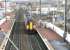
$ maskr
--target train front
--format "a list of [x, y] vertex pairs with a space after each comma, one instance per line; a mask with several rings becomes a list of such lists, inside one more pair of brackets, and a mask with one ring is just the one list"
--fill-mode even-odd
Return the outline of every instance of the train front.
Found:
[[31, 33], [35, 32], [34, 27], [33, 29], [34, 23], [31, 17], [29, 16], [25, 16], [25, 21], [24, 19], [25, 25], [25, 31], [29, 33]]

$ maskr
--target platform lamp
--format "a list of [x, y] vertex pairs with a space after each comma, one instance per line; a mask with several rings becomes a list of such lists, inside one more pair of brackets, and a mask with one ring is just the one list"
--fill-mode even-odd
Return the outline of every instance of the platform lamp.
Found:
[[65, 40], [67, 33], [67, 25], [66, 27], [67, 21], [67, 0], [65, 0], [65, 4], [64, 11], [64, 33], [63, 38], [64, 36], [64, 41], [67, 41]]

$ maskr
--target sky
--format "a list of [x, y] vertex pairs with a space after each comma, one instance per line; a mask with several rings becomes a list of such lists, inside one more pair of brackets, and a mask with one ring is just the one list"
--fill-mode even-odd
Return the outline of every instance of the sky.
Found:
[[[39, 0], [22, 0], [24, 1], [41, 1]], [[46, 0], [40, 0], [43, 1], [48, 1]], [[57, 0], [52, 0], [55, 1]], [[20, 0], [20, 1], [21, 1], [21, 0]]]

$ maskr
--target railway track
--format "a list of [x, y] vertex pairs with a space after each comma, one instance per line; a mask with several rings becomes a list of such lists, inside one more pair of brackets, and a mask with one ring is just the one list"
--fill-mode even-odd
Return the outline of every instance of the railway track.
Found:
[[[36, 35], [38, 35], [37, 32], [30, 34], [26, 32], [25, 31], [24, 23], [23, 22], [23, 18], [25, 17], [19, 15], [24, 13], [20, 12], [20, 14], [18, 11], [18, 15], [19, 17], [18, 18], [16, 17], [17, 18], [12, 31], [11, 36], [13, 36], [9, 38], [13, 41], [13, 42], [18, 48], [20, 50], [47, 50], [46, 46], [45, 48], [44, 46], [45, 46], [43, 42], [41, 41], [43, 40], [40, 40], [39, 36]], [[17, 50], [13, 47], [12, 43], [11, 45], [9, 41], [8, 44], [6, 48], [8, 48], [5, 50]], [[37, 40], [37, 38], [38, 38], [38, 39]], [[41, 46], [41, 44], [42, 44], [42, 45]]]
[[[23, 23], [21, 22], [17, 22], [19, 23], [15, 23], [14, 27], [15, 26], [13, 29], [13, 33], [12, 31], [13, 35], [12, 41], [14, 42], [14, 43], [19, 49], [20, 50], [43, 50], [43, 47], [41, 47], [40, 42], [37, 38], [36, 35], [37, 37], [37, 33], [32, 34], [28, 34], [28, 33], [24, 31]], [[10, 50], [16, 50], [11, 44], [10, 46]], [[44, 50], [46, 50], [45, 48]], [[43, 44], [43, 43], [42, 42], [42, 44]]]
[[[40, 42], [42, 42], [37, 39], [37, 35], [38, 35], [37, 32], [30, 34], [25, 31], [24, 23], [22, 22], [15, 22], [11, 35], [13, 37], [10, 38], [13, 42], [19, 49], [20, 50], [46, 50], [48, 49], [43, 49], [47, 47], [42, 48], [44, 47], [42, 46], [44, 43], [40, 43]], [[6, 48], [10, 48], [5, 50], [17, 50], [13, 47], [14, 46], [10, 44], [9, 47]], [[40, 44], [41, 44], [42, 44], [41, 46]], [[39, 37], [40, 36], [38, 36], [38, 37]]]

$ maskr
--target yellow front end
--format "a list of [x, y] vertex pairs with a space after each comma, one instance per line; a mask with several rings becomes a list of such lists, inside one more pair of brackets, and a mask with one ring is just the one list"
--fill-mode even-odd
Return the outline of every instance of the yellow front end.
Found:
[[33, 28], [33, 24], [30, 20], [29, 24], [26, 25], [26, 29], [28, 30], [32, 30]]

